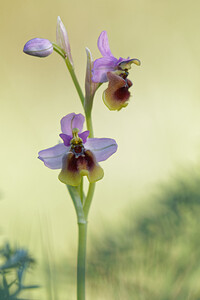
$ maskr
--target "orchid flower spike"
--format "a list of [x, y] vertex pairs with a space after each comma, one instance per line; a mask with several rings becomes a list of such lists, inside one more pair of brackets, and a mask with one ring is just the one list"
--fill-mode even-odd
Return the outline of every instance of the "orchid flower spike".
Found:
[[51, 169], [61, 169], [59, 176], [59, 180], [67, 185], [76, 186], [80, 184], [82, 176], [87, 176], [90, 183], [91, 182], [95, 182], [103, 178], [104, 173], [98, 162], [106, 160], [117, 151], [117, 145], [114, 139], [104, 138], [88, 138], [89, 134], [89, 131], [82, 131], [85, 119], [82, 114], [71, 113], [61, 119], [61, 128], [62, 132], [60, 135], [64, 143], [60, 143], [53, 147], [40, 151], [38, 158], [44, 162], [45, 166]]
[[107, 31], [102, 31], [98, 39], [98, 46], [99, 50], [103, 57], [95, 60], [93, 64], [92, 74], [92, 81], [101, 83], [109, 81], [108, 89], [104, 92], [103, 97], [104, 102], [110, 110], [119, 110], [123, 107], [128, 105], [127, 101], [129, 100], [130, 94], [129, 89], [132, 85], [131, 81], [127, 79], [128, 74], [129, 75], [128, 71], [131, 67], [132, 62], [133, 63], [139, 66], [141, 61], [135, 58], [132, 59], [128, 58], [126, 59], [121, 57], [118, 59], [114, 57], [110, 49], [107, 35]]
[[38, 38], [34, 38], [34, 39], [29, 40], [24, 46], [23, 52], [29, 55], [40, 57], [46, 57], [50, 55], [53, 51], [53, 46], [51, 42], [49, 40], [45, 39]]

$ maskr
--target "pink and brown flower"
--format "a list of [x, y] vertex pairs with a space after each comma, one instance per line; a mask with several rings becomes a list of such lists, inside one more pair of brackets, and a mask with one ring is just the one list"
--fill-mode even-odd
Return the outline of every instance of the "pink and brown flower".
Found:
[[38, 158], [44, 162], [45, 166], [51, 169], [61, 169], [59, 176], [60, 181], [68, 185], [77, 186], [80, 184], [82, 176], [87, 176], [90, 183], [91, 182], [95, 182], [101, 179], [104, 175], [103, 170], [98, 163], [105, 160], [117, 151], [117, 145], [115, 140], [107, 138], [88, 138], [89, 131], [82, 132], [83, 126], [85, 119], [82, 114], [71, 113], [61, 119], [61, 126], [62, 132], [60, 136], [64, 142], [53, 147], [40, 151]]
[[125, 59], [121, 57], [118, 59], [114, 57], [110, 49], [107, 35], [107, 31], [102, 31], [98, 39], [98, 48], [102, 55], [102, 57], [94, 61], [92, 72], [92, 78], [93, 82], [97, 82], [101, 83], [105, 82], [109, 82], [108, 88], [106, 90], [103, 94], [103, 98], [104, 102], [110, 110], [119, 110], [124, 107], [128, 105], [128, 101], [130, 97], [129, 89], [132, 85], [132, 82], [126, 77], [130, 74], [128, 72], [131, 67], [132, 62], [133, 63], [140, 66], [140, 61], [135, 58], [131, 59], [129, 58]]

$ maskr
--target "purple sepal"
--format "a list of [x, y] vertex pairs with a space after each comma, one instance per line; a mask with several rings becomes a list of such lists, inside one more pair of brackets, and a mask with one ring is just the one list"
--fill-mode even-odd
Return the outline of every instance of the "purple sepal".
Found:
[[94, 61], [92, 72], [93, 76], [92, 77], [93, 82], [104, 82], [108, 81], [107, 76], [107, 72], [110, 72], [115, 70], [118, 64], [118, 60], [115, 57], [111, 56], [107, 56], [98, 59]]
[[106, 31], [102, 31], [98, 39], [97, 45], [99, 50], [103, 57], [104, 56], [113, 56], [113, 54], [111, 52], [109, 45], [107, 33]]
[[62, 167], [63, 156], [69, 151], [69, 147], [67, 147], [62, 143], [50, 148], [43, 150], [38, 153], [38, 158], [44, 162], [45, 166], [46, 166], [51, 169], [61, 169]]
[[83, 126], [85, 119], [85, 118], [82, 114], [78, 114], [72, 113], [67, 115], [61, 119], [61, 129], [63, 133], [69, 135], [69, 136], [73, 136], [72, 131], [74, 128], [78, 128], [80, 133], [81, 131], [82, 133]]
[[53, 46], [51, 42], [49, 40], [45, 39], [37, 38], [36, 38], [29, 40], [25, 45], [23, 51], [25, 53], [29, 55], [40, 57], [46, 57], [50, 55], [53, 51]]
[[98, 162], [103, 161], [107, 159], [113, 154], [117, 151], [118, 146], [115, 140], [114, 139], [106, 138], [89, 138], [85, 144], [85, 149], [87, 149], [89, 150], [94, 154], [97, 161]]

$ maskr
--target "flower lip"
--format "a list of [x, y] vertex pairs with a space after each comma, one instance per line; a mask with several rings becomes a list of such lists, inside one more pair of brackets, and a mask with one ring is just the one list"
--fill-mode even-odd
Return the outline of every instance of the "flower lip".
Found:
[[107, 75], [109, 80], [108, 88], [104, 91], [103, 96], [103, 100], [106, 106], [111, 110], [120, 110], [128, 105], [128, 101], [130, 97], [130, 94], [129, 89], [132, 85], [132, 82], [127, 78], [126, 74], [124, 75], [125, 74], [120, 75], [120, 76], [113, 72], [109, 72]]
[[24, 46], [23, 52], [29, 55], [40, 57], [46, 57], [50, 55], [53, 51], [53, 46], [51, 42], [49, 40], [40, 38], [35, 38], [30, 40], [29, 40]]
[[63, 166], [61, 171], [59, 175], [59, 180], [64, 183], [70, 185], [74, 186], [78, 186], [80, 184], [82, 176], [87, 176], [89, 181], [91, 182], [95, 182], [101, 179], [103, 179], [102, 178], [104, 174], [103, 170], [96, 161], [95, 157], [90, 150], [88, 150], [82, 149], [81, 153], [77, 154], [72, 151], [69, 152], [63, 159]]

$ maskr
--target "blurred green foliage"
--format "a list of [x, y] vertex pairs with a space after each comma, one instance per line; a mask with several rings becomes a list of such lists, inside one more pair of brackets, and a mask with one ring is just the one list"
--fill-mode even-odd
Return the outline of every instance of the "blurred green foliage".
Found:
[[1, 262], [0, 267], [0, 300], [20, 300], [19, 296], [23, 290], [34, 289], [39, 286], [33, 285], [24, 285], [25, 274], [30, 267], [34, 262], [33, 258], [31, 258], [27, 250], [20, 248], [11, 248], [7, 242], [0, 250], [0, 258]]
[[101, 294], [103, 296], [97, 299], [156, 300], [200, 300], [200, 240], [199, 236], [200, 220], [200, 182], [199, 177], [191, 180], [178, 180], [174, 183], [161, 188], [161, 192], [157, 195], [155, 199], [145, 203], [149, 208], [145, 207], [145, 212], [139, 211], [137, 215], [129, 210], [125, 215], [125, 221], [119, 226], [105, 229], [103, 236], [99, 239], [95, 239], [91, 244], [93, 249], [88, 258], [88, 270], [87, 274], [90, 287], [96, 295]]

